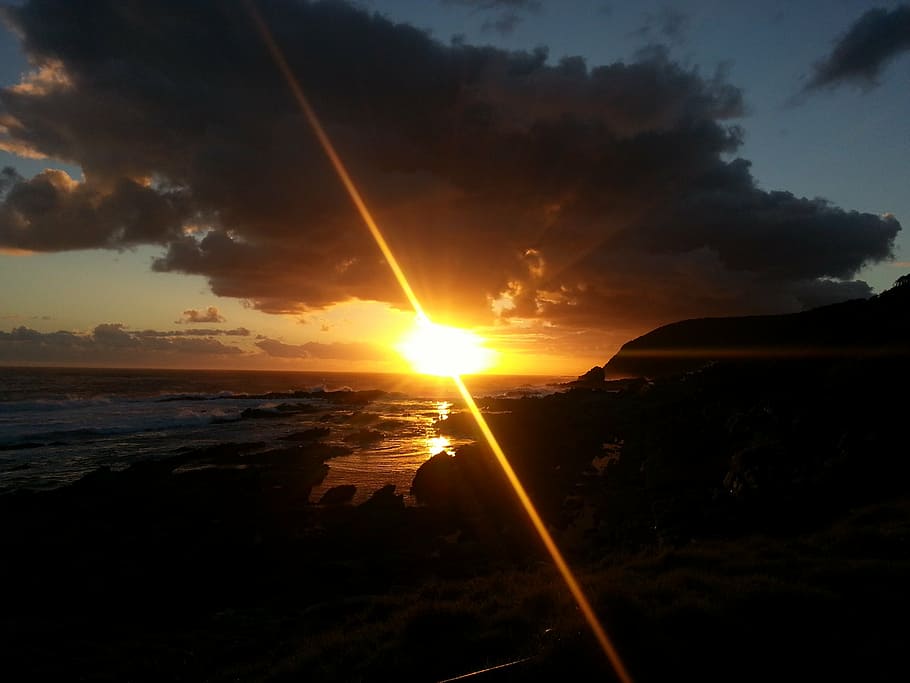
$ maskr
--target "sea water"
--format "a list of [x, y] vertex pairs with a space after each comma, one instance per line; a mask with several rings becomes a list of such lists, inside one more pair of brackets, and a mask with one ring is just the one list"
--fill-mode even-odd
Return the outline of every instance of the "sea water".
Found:
[[[125, 370], [69, 368], [0, 368], [0, 491], [22, 488], [47, 489], [69, 483], [100, 466], [118, 470], [140, 461], [166, 457], [184, 449], [235, 443], [261, 443], [263, 448], [293, 445], [285, 437], [315, 427], [329, 428], [324, 441], [350, 448], [350, 454], [328, 460], [329, 472], [323, 483], [310, 494], [315, 501], [325, 489], [340, 484], [357, 485], [357, 503], [388, 482], [406, 495], [415, 472], [424, 461], [442, 449], [451, 452], [470, 441], [470, 435], [449, 433], [445, 421], [459, 409], [458, 392], [450, 379], [405, 375], [256, 371]], [[476, 397], [541, 395], [558, 390], [563, 377], [477, 376], [464, 380]], [[365, 405], [341, 405], [327, 400], [321, 392], [376, 390], [386, 393]]]

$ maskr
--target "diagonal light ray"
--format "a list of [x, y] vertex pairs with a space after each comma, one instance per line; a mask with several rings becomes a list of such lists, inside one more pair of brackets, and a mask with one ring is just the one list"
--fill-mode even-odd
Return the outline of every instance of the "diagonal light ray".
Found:
[[[453, 375], [452, 379], [536, 531], [579, 607], [587, 622], [622, 683], [632, 683], [631, 677], [575, 576], [549, 532], [470, 392], [459, 375]], [[244, 0], [248, 10], [272, 57], [287, 83], [319, 142], [393, 273], [404, 294], [420, 319], [429, 320], [404, 273], [330, 139], [266, 24], [252, 0]]]
[[314, 133], [356, 208], [378, 246], [410, 304], [420, 318], [427, 318], [419, 301], [411, 287], [402, 269], [367, 207], [362, 197], [310, 103], [263, 19], [252, 0], [244, 0], [251, 15], [278, 68], [287, 82], [297, 102], [312, 128]]
[[575, 576], [552, 537], [497, 440], [471, 394], [460, 376], [454, 375], [453, 379], [460, 393], [492, 451], [534, 527], [577, 603], [600, 645], [609, 659], [621, 681], [631, 683], [631, 678], [617, 652]]

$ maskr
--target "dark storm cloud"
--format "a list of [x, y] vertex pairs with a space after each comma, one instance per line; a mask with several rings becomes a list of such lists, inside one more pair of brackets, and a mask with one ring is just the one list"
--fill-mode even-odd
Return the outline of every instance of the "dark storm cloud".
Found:
[[254, 344], [272, 357], [291, 359], [303, 359], [307, 358], [349, 360], [387, 360], [390, 354], [377, 346], [365, 343], [347, 343], [337, 342], [328, 344], [316, 342], [309, 342], [298, 345], [288, 344], [269, 338], [262, 338]]
[[221, 323], [225, 322], [225, 318], [220, 314], [218, 308], [214, 306], [209, 306], [206, 310], [202, 311], [195, 309], [184, 310], [180, 319], [174, 322], [178, 324], [193, 323]]
[[[708, 76], [673, 62], [664, 48], [650, 48], [630, 62], [591, 67], [578, 57], [551, 63], [545, 50], [521, 52], [436, 42], [424, 33], [340, 3], [275, 0], [260, 8], [428, 310], [474, 322], [491, 321], [491, 305], [505, 317], [535, 317], [591, 329], [641, 328], [687, 315], [789, 310], [869, 291], [853, 278], [862, 265], [888, 257], [900, 226], [894, 218], [846, 211], [822, 202], [758, 189], [745, 161], [734, 159], [742, 134], [732, 121], [743, 114], [742, 94], [719, 73]], [[0, 146], [81, 164], [84, 183], [53, 170], [30, 179], [2, 176], [6, 194], [0, 209], [0, 246], [48, 251], [96, 246], [119, 248], [143, 242], [166, 245], [154, 269], [204, 275], [217, 295], [240, 298], [267, 312], [298, 312], [356, 298], [407, 304], [344, 193], [240, 2], [73, 2], [37, 0], [6, 10], [37, 70], [19, 85], [0, 92]]]
[[149, 243], [163, 244], [177, 238], [181, 224], [190, 216], [180, 193], [159, 190], [144, 186], [128, 178], [118, 178], [109, 191], [103, 192], [87, 183], [78, 183], [63, 170], [49, 169], [32, 178], [10, 183], [11, 176], [5, 172], [0, 178], [0, 196], [4, 197], [0, 209], [0, 244], [10, 248], [38, 251], [53, 251], [99, 247], [120, 248]]
[[0, 331], [0, 362], [79, 363], [83, 364], [120, 362], [131, 365], [143, 364], [156, 365], [177, 360], [183, 357], [216, 359], [240, 356], [245, 352], [239, 347], [222, 343], [210, 336], [192, 336], [187, 334], [151, 331], [130, 331], [120, 323], [104, 323], [96, 326], [91, 333], [82, 333], [63, 331], [44, 333], [22, 326], [13, 329], [9, 332]]
[[875, 86], [882, 69], [899, 54], [910, 50], [910, 5], [901, 4], [891, 10], [880, 8], [868, 10], [838, 39], [831, 53], [815, 65], [812, 77], [806, 87], [805, 91], [827, 87], [834, 87], [845, 82], [855, 82], [867, 88]]
[[[865, 263], [887, 259], [890, 255], [890, 239], [899, 231], [899, 225], [892, 215], [879, 216], [843, 211], [822, 200], [799, 198], [787, 192], [764, 192], [754, 187], [747, 162], [741, 160], [725, 167], [723, 179], [710, 179], [701, 186], [693, 186], [669, 221], [645, 228], [632, 237], [633, 241], [645, 244], [650, 249], [672, 253], [686, 253], [708, 246], [729, 270], [751, 272], [765, 277], [804, 280], [831, 277], [850, 280]], [[796, 260], [789, 252], [794, 249], [801, 255]], [[734, 223], [738, 226], [734, 232], [728, 228]]]

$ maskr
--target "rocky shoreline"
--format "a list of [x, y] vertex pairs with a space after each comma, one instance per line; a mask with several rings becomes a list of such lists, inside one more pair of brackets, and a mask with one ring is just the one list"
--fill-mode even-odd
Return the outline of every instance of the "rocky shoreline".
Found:
[[[7, 647], [6, 670], [14, 679], [52, 677], [91, 680], [363, 680], [435, 680], [530, 656], [509, 680], [537, 680], [571, 663], [581, 678], [601, 676], [607, 667], [485, 447], [472, 445], [428, 460], [415, 476], [412, 492], [421, 505], [407, 508], [395, 487], [382, 488], [361, 505], [350, 505], [353, 490], [330, 490], [317, 502], [308, 499], [332, 458], [347, 451], [324, 443], [318, 430], [301, 434], [278, 449], [250, 443], [181, 452], [119, 472], [99, 470], [68, 487], [39, 493], [15, 492], [0, 496], [4, 557], [0, 578], [7, 590], [0, 635]], [[907, 366], [876, 359], [721, 364], [688, 375], [605, 388], [579, 388], [543, 398], [483, 400], [488, 419], [547, 524], [588, 587], [637, 680], [662, 680], [681, 668], [699, 666], [703, 680], [721, 680], [730, 666], [741, 666], [739, 680], [759, 680], [790, 661], [794, 671], [839, 673], [871, 667], [885, 680], [899, 668], [905, 634], [885, 625], [885, 615], [910, 604], [904, 577], [910, 566], [910, 502], [906, 486], [910, 465], [900, 456], [904, 407], [886, 388], [910, 378]], [[466, 435], [475, 430], [470, 415], [456, 410], [446, 427]], [[833, 644], [844, 643], [836, 660], [819, 661]], [[790, 642], [798, 625], [803, 648]]]

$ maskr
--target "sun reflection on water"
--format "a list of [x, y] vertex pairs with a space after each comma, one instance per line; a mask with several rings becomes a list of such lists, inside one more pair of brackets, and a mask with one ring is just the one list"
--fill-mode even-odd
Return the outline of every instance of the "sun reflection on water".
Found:
[[428, 454], [432, 456], [444, 451], [450, 455], [454, 455], [454, 451], [450, 439], [445, 436], [440, 435], [438, 436], [428, 436], [426, 440]]
[[453, 406], [452, 402], [446, 401], [441, 401], [436, 404], [437, 418], [438, 421], [444, 421], [448, 419], [451, 414], [451, 410]]
[[[269, 29], [253, 3], [249, 0], [247, 7], [279, 70], [287, 81], [295, 98], [334, 169], [417, 316], [418, 329], [410, 340], [404, 342], [411, 350], [403, 353], [414, 364], [415, 370], [429, 374], [449, 374], [503, 472], [578, 605], [619, 679], [624, 683], [631, 683], [631, 677], [574, 574], [558, 548], [468, 388], [460, 375], [472, 367], [479, 369], [487, 366], [487, 351], [479, 339], [470, 339], [470, 333], [432, 325], [399, 264], [321, 123]], [[438, 352], [444, 347], [445, 354]]]

